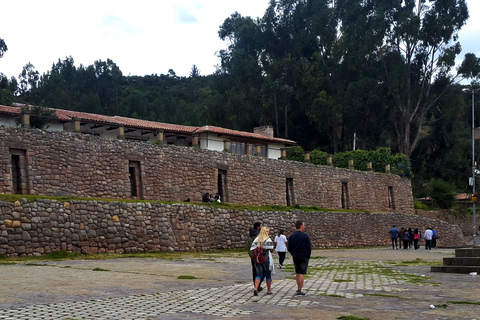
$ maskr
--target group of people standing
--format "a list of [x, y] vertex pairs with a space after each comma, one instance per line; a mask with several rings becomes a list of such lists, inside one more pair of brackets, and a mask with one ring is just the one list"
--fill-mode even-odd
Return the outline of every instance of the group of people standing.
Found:
[[[253, 226], [250, 230], [248, 247], [251, 260], [254, 288], [254, 296], [258, 296], [258, 293], [264, 289], [261, 286], [262, 282], [266, 279], [267, 295], [271, 294], [272, 274], [275, 274], [275, 268], [272, 254], [275, 249], [279, 257], [279, 267], [283, 268], [287, 250], [292, 256], [296, 274], [297, 290], [295, 295], [300, 296], [306, 295], [302, 290], [304, 281], [304, 276], [307, 272], [308, 264], [312, 250], [309, 236], [305, 232], [305, 223], [300, 220], [295, 223], [296, 231], [287, 238], [284, 234], [284, 230], [280, 230], [276, 236], [273, 242], [269, 235], [270, 230], [267, 226], [263, 226], [261, 222], [255, 222]], [[274, 243], [276, 246], [274, 250]]]
[[[403, 249], [411, 249], [412, 247], [416, 250], [420, 248], [420, 241], [422, 238], [422, 234], [417, 227], [413, 232], [411, 228], [402, 228], [399, 230], [395, 225], [390, 229], [389, 233], [391, 237], [392, 245], [392, 249], [396, 249], [401, 248], [403, 242]], [[427, 228], [424, 233], [425, 245], [425, 250], [429, 250], [436, 247], [437, 234], [435, 230], [431, 228]]]
[[208, 193], [203, 194], [202, 197], [202, 202], [221, 202], [221, 197], [219, 193], [217, 192], [214, 197], [213, 194], [211, 194], [207, 192]]

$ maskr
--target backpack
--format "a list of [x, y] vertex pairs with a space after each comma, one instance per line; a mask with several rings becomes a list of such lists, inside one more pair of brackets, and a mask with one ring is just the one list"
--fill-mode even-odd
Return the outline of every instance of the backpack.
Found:
[[407, 231], [405, 231], [403, 235], [403, 240], [405, 241], [409, 241], [410, 239], [409, 232]]
[[265, 258], [263, 250], [263, 248], [259, 246], [257, 246], [253, 251], [253, 258], [254, 262], [258, 264], [262, 264], [265, 262]]

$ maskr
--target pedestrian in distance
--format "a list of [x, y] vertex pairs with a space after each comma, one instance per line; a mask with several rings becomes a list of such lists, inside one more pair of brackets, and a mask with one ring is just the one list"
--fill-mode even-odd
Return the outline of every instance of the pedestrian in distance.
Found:
[[418, 228], [416, 228], [413, 233], [413, 237], [414, 247], [415, 250], [419, 249], [419, 245], [420, 235]]
[[305, 224], [302, 220], [297, 220], [295, 226], [297, 230], [288, 238], [288, 243], [287, 245], [288, 251], [292, 256], [295, 268], [297, 286], [297, 290], [295, 295], [300, 296], [305, 296], [305, 294], [302, 290], [304, 282], [304, 277], [307, 273], [307, 270], [312, 248], [310, 239], [307, 233], [305, 233]]
[[389, 233], [391, 237], [392, 245], [392, 249], [398, 249], [398, 242], [399, 230], [393, 225], [394, 226], [390, 229]]
[[431, 250], [432, 246], [432, 241], [433, 233], [431, 229], [432, 228], [427, 228], [427, 229], [424, 234], [425, 242], [425, 250]]
[[287, 243], [287, 239], [285, 235], [284, 236], [284, 231], [283, 229], [278, 231], [278, 233], [274, 240], [276, 246], [275, 250], [277, 253], [279, 257], [279, 266], [280, 268], [284, 268], [283, 263], [284, 263], [287, 249], [286, 245]]

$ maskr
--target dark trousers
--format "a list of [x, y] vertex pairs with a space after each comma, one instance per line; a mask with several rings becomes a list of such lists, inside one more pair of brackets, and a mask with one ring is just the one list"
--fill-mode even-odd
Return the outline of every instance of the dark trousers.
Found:
[[418, 243], [419, 241], [419, 239], [415, 239], [413, 240], [414, 242], [414, 248], [416, 251], [419, 247]]
[[426, 250], [431, 250], [432, 246], [432, 240], [426, 240], [425, 247]]
[[436, 248], [436, 241], [437, 243], [436, 238], [432, 238], [432, 247], [435, 248]]
[[399, 239], [395, 238], [390, 239], [392, 240], [392, 249], [395, 249], [395, 246], [398, 250], [398, 240]]
[[408, 249], [409, 247], [409, 240], [403, 240], [403, 245], [404, 249]]
[[279, 264], [283, 266], [284, 261], [286, 256], [286, 252], [277, 252], [279, 257]]

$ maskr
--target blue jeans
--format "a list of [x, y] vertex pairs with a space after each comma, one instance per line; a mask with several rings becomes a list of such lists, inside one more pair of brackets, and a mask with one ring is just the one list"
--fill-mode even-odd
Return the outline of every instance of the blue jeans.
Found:
[[272, 281], [271, 272], [271, 271], [269, 268], [269, 259], [267, 258], [264, 263], [260, 264], [256, 263], [255, 262], [256, 274], [257, 272], [256, 279], [259, 279], [261, 281], [266, 278], [267, 283]]

